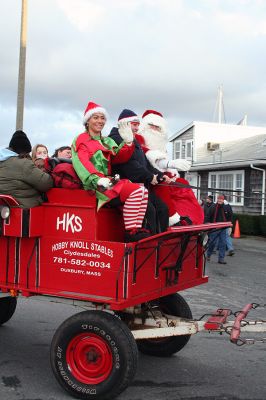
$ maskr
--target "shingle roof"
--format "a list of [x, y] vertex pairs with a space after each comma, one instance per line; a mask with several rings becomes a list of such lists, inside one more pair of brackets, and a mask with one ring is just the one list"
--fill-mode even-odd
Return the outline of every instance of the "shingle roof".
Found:
[[266, 164], [266, 134], [258, 135], [245, 139], [237, 140], [221, 143], [218, 151], [212, 152], [207, 156], [205, 156], [197, 160], [198, 161], [192, 165], [194, 170], [210, 168], [212, 169], [217, 168], [239, 166], [243, 166], [258, 162], [260, 164]]

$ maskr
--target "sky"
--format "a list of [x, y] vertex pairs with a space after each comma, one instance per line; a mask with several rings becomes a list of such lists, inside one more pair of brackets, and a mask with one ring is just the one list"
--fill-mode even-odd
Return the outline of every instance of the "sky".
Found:
[[[266, 127], [266, 2], [262, 0], [28, 0], [27, 49], [24, 121], [23, 129], [28, 135], [33, 145], [40, 142], [49, 146], [50, 155], [56, 147], [70, 144], [75, 136], [83, 131], [82, 120], [88, 101], [92, 101], [106, 108], [109, 118], [103, 133], [107, 135], [123, 109], [128, 108], [140, 115], [147, 109], [159, 110], [168, 121], [169, 137], [194, 120], [214, 122], [218, 86], [223, 85], [225, 117], [227, 123], [235, 124], [247, 113], [249, 125]], [[1, 0], [0, 27], [0, 147], [6, 147], [15, 129], [19, 56], [21, 0]]]

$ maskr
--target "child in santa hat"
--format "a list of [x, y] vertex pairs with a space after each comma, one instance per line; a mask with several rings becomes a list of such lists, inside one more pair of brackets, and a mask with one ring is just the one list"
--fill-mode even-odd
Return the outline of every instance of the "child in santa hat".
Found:
[[126, 162], [131, 156], [134, 150], [133, 138], [126, 126], [121, 126], [121, 135], [125, 138], [119, 147], [110, 137], [103, 137], [101, 133], [105, 125], [107, 116], [106, 110], [97, 104], [89, 102], [84, 113], [83, 123], [86, 130], [75, 138], [72, 145], [72, 160], [74, 168], [77, 174], [82, 182], [85, 189], [95, 190], [98, 201], [98, 209], [104, 204], [118, 198], [123, 205], [123, 215], [126, 233], [125, 238], [127, 242], [140, 240], [150, 235], [148, 232], [142, 228], [143, 221], [147, 206], [148, 196], [147, 190], [142, 186], [123, 179], [113, 184], [111, 178], [111, 165], [117, 163]]

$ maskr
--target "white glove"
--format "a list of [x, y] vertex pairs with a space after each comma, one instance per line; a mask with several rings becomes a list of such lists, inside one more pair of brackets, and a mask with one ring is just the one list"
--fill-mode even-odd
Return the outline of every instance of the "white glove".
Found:
[[161, 169], [166, 170], [168, 166], [168, 161], [165, 157], [164, 159], [157, 159], [156, 162], [156, 166], [160, 168]]
[[176, 169], [180, 171], [187, 171], [189, 170], [191, 166], [191, 162], [184, 159], [176, 159], [174, 160], [170, 160], [168, 163], [167, 169], [168, 168], [172, 168]]
[[121, 137], [125, 142], [125, 143], [129, 143], [133, 142], [133, 134], [130, 123], [129, 123], [125, 121], [122, 121], [118, 122], [118, 131]]
[[109, 189], [111, 185], [112, 186], [111, 180], [109, 178], [103, 177], [104, 178], [100, 178], [97, 183], [98, 186], [101, 186], [107, 189], [108, 187]]

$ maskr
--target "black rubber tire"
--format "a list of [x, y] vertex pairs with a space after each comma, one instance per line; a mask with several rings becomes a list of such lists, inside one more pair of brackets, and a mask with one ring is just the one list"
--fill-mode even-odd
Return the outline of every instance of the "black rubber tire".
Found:
[[[77, 314], [65, 320], [57, 330], [52, 340], [50, 352], [50, 358], [53, 372], [60, 385], [73, 396], [82, 399], [86, 399], [105, 400], [114, 398], [126, 389], [135, 376], [138, 358], [138, 350], [134, 337], [126, 325], [117, 317], [106, 312], [100, 311], [86, 311]], [[110, 364], [106, 379], [102, 372], [101, 379], [105, 379], [99, 382], [91, 383], [93, 376], [91, 372], [99, 360]], [[109, 351], [102, 352], [99, 357], [95, 351], [96, 347], [90, 348], [90, 340], [100, 341], [101, 345], [105, 346]], [[83, 366], [87, 367], [85, 381], [84, 383], [84, 373], [81, 380], [75, 373], [76, 363], [83, 374]], [[84, 348], [77, 358], [78, 362], [69, 361], [69, 354], [75, 354], [82, 345]], [[80, 340], [75, 347], [72, 343], [76, 340]]]
[[[137, 341], [138, 348], [142, 353], [153, 356], [164, 357], [168, 357], [178, 352], [187, 344], [189, 340], [191, 335], [184, 335], [180, 336], [174, 336], [161, 339], [146, 339]], [[167, 314], [184, 318], [188, 319], [192, 319], [192, 314], [190, 308], [187, 303], [182, 296], [176, 293], [157, 299], [156, 302], [159, 306], [162, 311]]]
[[14, 313], [16, 309], [17, 303], [17, 298], [15, 297], [8, 296], [6, 297], [0, 298], [0, 325], [4, 324], [5, 323], [9, 320], [10, 320]]

